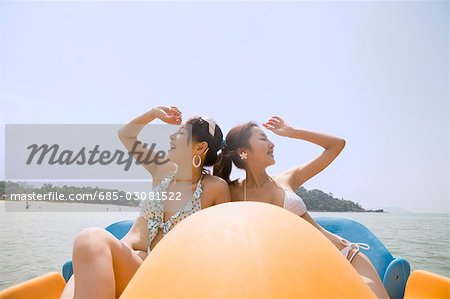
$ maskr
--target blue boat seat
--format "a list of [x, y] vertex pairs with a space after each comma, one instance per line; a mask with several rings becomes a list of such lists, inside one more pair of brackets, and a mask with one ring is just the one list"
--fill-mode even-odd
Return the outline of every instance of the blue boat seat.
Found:
[[374, 266], [390, 297], [391, 298], [403, 298], [407, 280], [410, 274], [410, 265], [408, 261], [401, 257], [394, 257], [379, 239], [372, 232], [359, 222], [348, 219], [332, 217], [318, 217], [314, 220], [325, 229], [330, 232], [335, 234], [352, 242], [359, 243], [365, 243], [370, 246], [370, 250], [361, 250], [370, 260]]

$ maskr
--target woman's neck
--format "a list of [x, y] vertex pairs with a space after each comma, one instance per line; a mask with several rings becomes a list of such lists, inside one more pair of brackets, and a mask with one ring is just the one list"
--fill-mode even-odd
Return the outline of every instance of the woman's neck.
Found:
[[193, 168], [186, 167], [182, 167], [184, 168], [179, 167], [175, 175], [175, 179], [178, 181], [192, 181], [192, 183], [197, 183], [200, 178], [202, 174], [202, 168], [198, 168], [192, 167]]
[[252, 188], [250, 187], [255, 187], [259, 188], [263, 186], [265, 184], [270, 181], [270, 178], [265, 169], [266, 168], [260, 169], [252, 169], [248, 168], [247, 170], [246, 168], [246, 179], [245, 177], [246, 182], [246, 186]]

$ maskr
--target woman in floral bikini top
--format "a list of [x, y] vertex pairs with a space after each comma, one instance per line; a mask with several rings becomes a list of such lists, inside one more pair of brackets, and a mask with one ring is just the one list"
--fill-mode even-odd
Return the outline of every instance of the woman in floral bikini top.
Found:
[[153, 194], [157, 195], [180, 186], [181, 182], [186, 182], [191, 192], [192, 186], [196, 186], [193, 196], [187, 200], [175, 214], [165, 219], [165, 213], [172, 209], [170, 205], [174, 206], [174, 201], [165, 202], [157, 199], [144, 201], [141, 207], [141, 212], [126, 236], [119, 240], [104, 229], [96, 228], [85, 229], [76, 236], [73, 249], [73, 262], [74, 274], [67, 283], [61, 298], [118, 298], [131, 278], [148, 254], [150, 246], [154, 247], [159, 240], [158, 232], [162, 230], [162, 236], [166, 234], [178, 223], [190, 215], [204, 208], [221, 203], [230, 201], [230, 195], [227, 183], [220, 178], [207, 174], [203, 167], [214, 165], [224, 144], [222, 131], [212, 120], [201, 117], [195, 117], [190, 119], [175, 133], [170, 136], [170, 148], [166, 154], [170, 162], [160, 165], [146, 163], [150, 151], [138, 141], [137, 137], [144, 126], [158, 118], [166, 123], [180, 125], [182, 120], [181, 112], [175, 107], [158, 107], [154, 108], [133, 120], [119, 130], [119, 138], [129, 151], [135, 153], [135, 157], [152, 176], [155, 183], [159, 182], [153, 190]]
[[[184, 219], [198, 211], [201, 210], [201, 205], [202, 185], [203, 173], [197, 183], [197, 184], [194, 192], [192, 198], [183, 205], [180, 210], [168, 219], [164, 221], [164, 200], [149, 200], [145, 201], [141, 208], [140, 216], [148, 221], [149, 236], [148, 241], [149, 246], [156, 237], [160, 228], [165, 236], [173, 227]], [[170, 184], [174, 178], [175, 173], [168, 176], [162, 180], [158, 186], [154, 188], [152, 192], [156, 194], [167, 192]]]

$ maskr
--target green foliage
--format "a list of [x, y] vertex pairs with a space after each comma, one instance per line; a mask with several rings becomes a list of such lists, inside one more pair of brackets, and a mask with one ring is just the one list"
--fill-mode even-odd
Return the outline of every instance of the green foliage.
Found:
[[[306, 206], [309, 211], [322, 212], [368, 212], [372, 210], [366, 210], [362, 208], [360, 204], [347, 200], [335, 198], [332, 193], [326, 193], [318, 189], [308, 190], [302, 187], [295, 192], [304, 200]], [[376, 212], [383, 212], [383, 210], [377, 210]]]

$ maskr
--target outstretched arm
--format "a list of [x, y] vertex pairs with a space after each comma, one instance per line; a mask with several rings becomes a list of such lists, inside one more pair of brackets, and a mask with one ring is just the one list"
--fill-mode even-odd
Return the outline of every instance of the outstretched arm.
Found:
[[[119, 129], [118, 134], [119, 138], [128, 151], [132, 151], [133, 149], [135, 159], [142, 163], [143, 167], [154, 177], [156, 172], [156, 167], [155, 163], [144, 163], [149, 153], [149, 149], [143, 146], [144, 142], [140, 142], [138, 139], [138, 135], [146, 125], [158, 118], [164, 122], [170, 124], [181, 124], [182, 118], [180, 110], [174, 106], [170, 107], [158, 106], [146, 112], [140, 116], [132, 120], [121, 128]], [[151, 153], [149, 161], [153, 160], [154, 153]]]
[[294, 128], [289, 125], [282, 119], [280, 117], [274, 116], [270, 120], [263, 124], [263, 126], [278, 135], [296, 139], [300, 139], [314, 143], [324, 148], [324, 151], [318, 156], [312, 160], [302, 165], [293, 168], [282, 174], [291, 188], [295, 191], [308, 180], [323, 170], [338, 156], [345, 146], [345, 140], [331, 135]]

